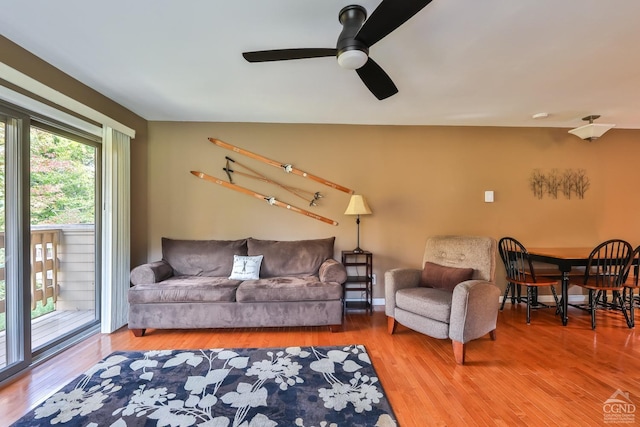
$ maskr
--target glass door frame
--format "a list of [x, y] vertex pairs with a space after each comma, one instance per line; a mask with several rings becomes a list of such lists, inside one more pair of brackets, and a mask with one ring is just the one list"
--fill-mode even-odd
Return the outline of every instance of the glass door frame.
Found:
[[[20, 107], [16, 107], [0, 100], [0, 118], [5, 124], [5, 232], [6, 332], [7, 365], [0, 368], [0, 385], [8, 379], [26, 369], [35, 362], [44, 358], [78, 341], [90, 333], [99, 332], [101, 318], [102, 276], [102, 171], [103, 141], [90, 136], [84, 137], [84, 132], [46, 117], [35, 114]], [[31, 293], [30, 288], [31, 272], [30, 179], [31, 144], [30, 139], [31, 124], [38, 126], [43, 124], [55, 128], [55, 132], [63, 135], [67, 134], [77, 142], [93, 146], [96, 150], [95, 191], [95, 231], [95, 317], [94, 321], [71, 332], [34, 352], [32, 344], [31, 319]]]
[[5, 123], [5, 275], [6, 297], [6, 331], [7, 365], [0, 372], [0, 382], [29, 366], [32, 362], [30, 316], [30, 297], [26, 284], [30, 275], [30, 251], [29, 196], [30, 191], [29, 178], [30, 145], [29, 140], [30, 117], [27, 115], [0, 104], [0, 113]]

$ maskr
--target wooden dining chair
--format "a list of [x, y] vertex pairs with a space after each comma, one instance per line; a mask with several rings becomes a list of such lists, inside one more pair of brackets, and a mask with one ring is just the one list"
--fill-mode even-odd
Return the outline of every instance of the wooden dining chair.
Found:
[[530, 325], [531, 308], [552, 308], [553, 306], [541, 303], [534, 297], [540, 287], [549, 287], [552, 293], [555, 303], [556, 313], [558, 313], [561, 306], [559, 302], [555, 286], [560, 284], [559, 280], [547, 277], [537, 277], [532, 260], [524, 245], [514, 238], [510, 237], [505, 237], [499, 240], [498, 248], [501, 258], [504, 264], [507, 275], [506, 279], [507, 283], [500, 310], [504, 310], [504, 305], [510, 290], [510, 288], [515, 295], [517, 287], [526, 286], [527, 291], [526, 302], [526, 322]]
[[[630, 327], [635, 327], [635, 309], [636, 305], [640, 305], [640, 283], [639, 279], [640, 275], [640, 246], [637, 246], [633, 251], [630, 258], [630, 263], [627, 276], [624, 282], [624, 290], [623, 299], [627, 302], [628, 306], [630, 323], [631, 323]], [[639, 290], [638, 296], [634, 291]]]
[[[627, 280], [633, 251], [633, 247], [626, 241], [618, 239], [613, 239], [601, 243], [594, 248], [589, 256], [585, 272], [582, 278], [578, 280], [572, 280], [570, 284], [580, 286], [588, 290], [588, 309], [591, 314], [592, 329], [596, 329], [596, 312], [598, 308], [622, 311], [629, 328], [633, 327], [629, 313], [623, 297], [625, 289], [625, 280]], [[612, 302], [608, 301], [609, 291], [612, 295]]]

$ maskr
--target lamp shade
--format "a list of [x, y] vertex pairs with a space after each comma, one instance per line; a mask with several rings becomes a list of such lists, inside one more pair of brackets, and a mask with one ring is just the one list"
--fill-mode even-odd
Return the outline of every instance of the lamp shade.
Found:
[[600, 124], [592, 123], [570, 130], [569, 133], [573, 134], [581, 138], [581, 139], [591, 141], [599, 138], [606, 132], [615, 126], [614, 124]]
[[584, 140], [592, 141], [597, 139], [603, 135], [606, 132], [615, 126], [615, 124], [598, 124], [593, 122], [594, 120], [599, 118], [601, 115], [592, 115], [582, 118], [583, 121], [588, 121], [589, 124], [578, 127], [569, 131], [568, 132], [577, 136]]
[[344, 213], [346, 215], [363, 215], [372, 214], [372, 212], [363, 196], [355, 194], [351, 196], [348, 207]]

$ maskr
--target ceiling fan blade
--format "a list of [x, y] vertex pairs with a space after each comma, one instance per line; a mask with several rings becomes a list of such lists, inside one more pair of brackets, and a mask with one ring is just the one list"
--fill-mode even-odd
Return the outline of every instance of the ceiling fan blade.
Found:
[[249, 62], [262, 62], [288, 60], [336, 56], [336, 48], [300, 48], [298, 49], [283, 49], [259, 51], [245, 52], [241, 55]]
[[398, 89], [397, 88], [391, 79], [387, 74], [376, 62], [369, 58], [364, 66], [356, 70], [362, 81], [378, 100], [383, 100], [397, 93]]
[[430, 3], [433, 0], [383, 0], [366, 21], [358, 33], [355, 38], [370, 47], [376, 43], [403, 24]]

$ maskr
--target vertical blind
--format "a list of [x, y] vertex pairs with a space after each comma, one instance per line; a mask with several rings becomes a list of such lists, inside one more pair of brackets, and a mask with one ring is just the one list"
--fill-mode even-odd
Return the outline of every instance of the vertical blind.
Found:
[[130, 138], [126, 135], [105, 125], [103, 143], [103, 232], [102, 239], [103, 243], [102, 310], [102, 318], [101, 329], [102, 333], [111, 333], [128, 323], [128, 308], [127, 293], [129, 286], [130, 256]]

